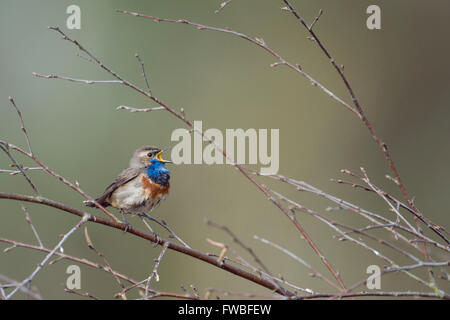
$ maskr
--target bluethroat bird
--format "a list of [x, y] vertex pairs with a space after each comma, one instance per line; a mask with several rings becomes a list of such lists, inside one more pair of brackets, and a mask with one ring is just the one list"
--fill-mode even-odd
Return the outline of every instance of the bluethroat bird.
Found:
[[[135, 151], [129, 163], [129, 167], [122, 171], [110, 185], [106, 189], [104, 193], [94, 201], [105, 207], [111, 206], [119, 210], [125, 223], [129, 225], [125, 218], [125, 214], [130, 214], [139, 215], [141, 218], [145, 216], [151, 220], [155, 220], [146, 213], [157, 207], [165, 199], [168, 194], [170, 186], [170, 173], [164, 164], [172, 162], [162, 159], [162, 153], [168, 148], [162, 149], [152, 146], [142, 146]], [[90, 207], [96, 207], [92, 201], [85, 201], [85, 204]]]

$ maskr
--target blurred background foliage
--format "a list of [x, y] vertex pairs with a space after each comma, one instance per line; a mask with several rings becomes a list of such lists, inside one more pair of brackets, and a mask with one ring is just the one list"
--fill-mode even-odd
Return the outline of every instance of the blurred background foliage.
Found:
[[[84, 84], [34, 78], [31, 72], [50, 73], [82, 79], [110, 79], [109, 75], [90, 63], [76, 56], [77, 49], [46, 27], [59, 25], [115, 71], [133, 83], [145, 87], [134, 53], [139, 53], [147, 68], [153, 93], [172, 107], [184, 108], [190, 120], [203, 120], [203, 128], [280, 128], [280, 173], [309, 183], [363, 207], [389, 215], [386, 205], [375, 196], [330, 182], [330, 178], [343, 177], [338, 170], [345, 168], [356, 171], [363, 165], [376, 184], [401, 197], [396, 188], [384, 176], [391, 173], [384, 158], [366, 129], [356, 117], [297, 74], [284, 67], [270, 68], [273, 58], [250, 43], [229, 35], [197, 30], [188, 26], [162, 23], [116, 13], [116, 8], [169, 18], [182, 18], [209, 25], [231, 28], [263, 39], [288, 60], [298, 64], [339, 96], [350, 102], [344, 86], [318, 47], [307, 39], [305, 31], [289, 13], [280, 10], [282, 1], [235, 0], [218, 15], [214, 13], [221, 1], [190, 0], [120, 1], [27, 1], [3, 0], [0, 9], [0, 137], [14, 144], [26, 146], [16, 116], [7, 96], [13, 96], [23, 113], [36, 154], [49, 166], [72, 181], [77, 180], [85, 191], [94, 196], [100, 194], [120, 170], [126, 167], [131, 153], [143, 143], [169, 147], [171, 131], [184, 125], [167, 112], [137, 113], [116, 110], [116, 106], [151, 107], [148, 100], [129, 89], [115, 84]], [[450, 67], [448, 39], [450, 2], [409, 0], [377, 1], [382, 10], [382, 30], [371, 31], [366, 28], [366, 8], [373, 0], [303, 1], [292, 2], [310, 23], [321, 7], [325, 12], [314, 29], [345, 72], [379, 135], [386, 141], [408, 189], [423, 213], [437, 223], [448, 227], [450, 221], [447, 202], [450, 189], [449, 107], [450, 97]], [[272, 271], [301, 286], [321, 291], [332, 290], [319, 280], [309, 276], [308, 270], [280, 252], [253, 239], [255, 234], [275, 242], [292, 251], [328, 275], [321, 262], [287, 219], [254, 186], [230, 166], [182, 165], [172, 167], [172, 187], [169, 199], [153, 213], [166, 221], [190, 245], [202, 251], [218, 253], [218, 249], [205, 242], [206, 237], [219, 241], [231, 242], [225, 234], [204, 224], [205, 217], [231, 228], [246, 244], [250, 245]], [[154, 288], [180, 292], [180, 285], [195, 285], [202, 293], [207, 286], [237, 291], [266, 292], [262, 288], [181, 254], [168, 252], [159, 269], [161, 280]], [[88, 226], [94, 246], [105, 254], [113, 268], [139, 280], [147, 277], [160, 250], [133, 236], [93, 224]], [[329, 228], [308, 216], [298, 214], [299, 220], [343, 277], [346, 285], [365, 278], [368, 264], [385, 264], [354, 244], [335, 240]], [[79, 218], [49, 208], [26, 204], [45, 245], [52, 248], [58, 241], [58, 235], [69, 230]], [[35, 241], [18, 202], [2, 200], [0, 204], [0, 236], [31, 243]], [[73, 299], [78, 297], [63, 292], [69, 262], [62, 261], [44, 269], [33, 282], [40, 290], [44, 298]], [[0, 273], [19, 280], [27, 276], [43, 255], [23, 248], [0, 254]], [[32, 176], [45, 196], [82, 209], [82, 197], [43, 172], [33, 172]], [[82, 266], [82, 290], [109, 299], [120, 289], [111, 275]], [[287, 186], [262, 179], [264, 183], [322, 213], [331, 204], [314, 196], [298, 192]], [[66, 253], [94, 260], [99, 259], [86, 245], [80, 230], [63, 246]], [[425, 290], [400, 274], [391, 274], [382, 280], [382, 290]], [[1, 174], [0, 191], [32, 193], [22, 177]], [[66, 7], [75, 3], [81, 7], [81, 30], [66, 30]], [[343, 210], [326, 214], [344, 222], [361, 225], [364, 221]], [[3, 154], [0, 160], [1, 169], [10, 164]], [[138, 218], [129, 218], [132, 224], [144, 228]]]

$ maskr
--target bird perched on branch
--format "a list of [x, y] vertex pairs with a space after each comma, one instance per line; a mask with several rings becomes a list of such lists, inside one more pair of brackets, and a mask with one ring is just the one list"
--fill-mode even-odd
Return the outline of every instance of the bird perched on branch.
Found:
[[[141, 216], [145, 216], [153, 220], [147, 213], [159, 205], [165, 199], [168, 194], [170, 186], [170, 173], [164, 164], [172, 162], [162, 159], [162, 153], [168, 148], [162, 149], [152, 146], [142, 146], [135, 151], [130, 161], [128, 168], [122, 171], [112, 183], [108, 186], [103, 194], [94, 201], [104, 207], [111, 206], [118, 209], [121, 213], [124, 221], [128, 227], [128, 223], [125, 218], [125, 214], [135, 214]], [[84, 203], [90, 207], [97, 207], [93, 201], [85, 201]]]

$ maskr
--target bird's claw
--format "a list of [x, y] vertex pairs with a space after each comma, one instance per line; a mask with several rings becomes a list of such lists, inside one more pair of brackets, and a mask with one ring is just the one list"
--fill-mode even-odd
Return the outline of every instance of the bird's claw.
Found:
[[125, 228], [123, 232], [126, 233], [127, 233], [130, 228], [131, 230], [131, 225], [126, 221], [122, 223], [126, 224], [125, 225]]
[[153, 237], [154, 235], [155, 239], [154, 247], [157, 247], [161, 241], [162, 239], [158, 236], [159, 235], [155, 233], [157, 232], [153, 232]]
[[131, 226], [125, 217], [125, 213], [122, 209], [120, 212], [122, 216], [123, 222], [121, 223], [124, 223], [126, 227], [125, 226], [124, 233], [128, 233], [127, 232], [131, 227]]

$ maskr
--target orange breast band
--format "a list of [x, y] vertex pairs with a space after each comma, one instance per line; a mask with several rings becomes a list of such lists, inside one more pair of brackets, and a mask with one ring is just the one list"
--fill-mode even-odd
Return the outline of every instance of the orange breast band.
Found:
[[152, 182], [148, 177], [144, 176], [142, 176], [141, 181], [143, 189], [143, 190], [148, 198], [149, 197], [153, 200], [158, 198], [169, 193], [170, 183], [166, 186], [162, 186], [158, 184]]

